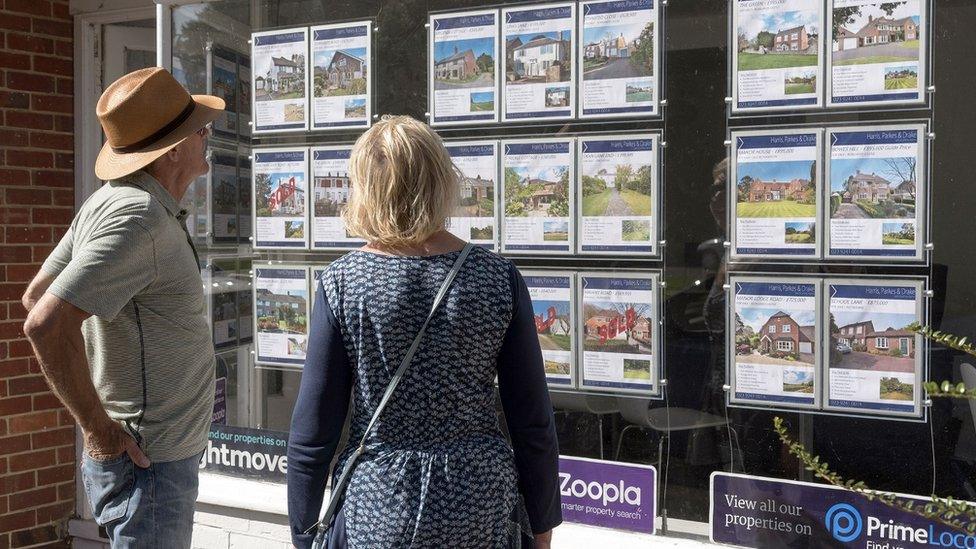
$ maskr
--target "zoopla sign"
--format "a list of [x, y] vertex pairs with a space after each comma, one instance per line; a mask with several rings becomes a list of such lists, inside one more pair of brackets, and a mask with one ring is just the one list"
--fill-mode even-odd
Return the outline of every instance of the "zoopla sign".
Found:
[[655, 529], [656, 493], [656, 470], [651, 466], [561, 456], [559, 460], [559, 484], [563, 517], [566, 521], [617, 529], [653, 534]]
[[[883, 504], [877, 500], [871, 501], [850, 491], [826, 485], [734, 474], [714, 473], [711, 480], [710, 537], [714, 542], [753, 548], [782, 547], [885, 549], [933, 549], [937, 548], [976, 549], [976, 536]], [[924, 505], [932, 500], [908, 495], [898, 495], [902, 499]]]

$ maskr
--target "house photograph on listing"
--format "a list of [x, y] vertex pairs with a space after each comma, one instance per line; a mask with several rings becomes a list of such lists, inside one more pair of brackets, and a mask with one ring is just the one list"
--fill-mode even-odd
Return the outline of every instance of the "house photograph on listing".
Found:
[[915, 314], [877, 312], [871, 311], [830, 311], [830, 368], [873, 371], [891, 373], [893, 378], [882, 378], [880, 398], [892, 400], [912, 400], [914, 396], [912, 384], [906, 382], [916, 370], [915, 351], [918, 336], [907, 327], [917, 320]]
[[818, 64], [818, 49], [820, 29], [819, 15], [816, 10], [786, 11], [772, 13], [762, 10], [742, 11], [739, 17], [737, 29], [737, 71], [780, 69], [815, 66]]
[[813, 377], [806, 372], [812, 372], [815, 360], [816, 328], [814, 311], [789, 311], [757, 307], [739, 308], [735, 313], [735, 363], [780, 366], [789, 369], [789, 377], [784, 370], [784, 392], [814, 393]]
[[367, 64], [367, 52], [366, 47], [335, 50], [324, 50], [316, 52], [313, 59], [314, 63], [313, 76], [314, 97], [357, 95], [366, 94]]
[[835, 159], [831, 161], [830, 214], [831, 219], [899, 219], [914, 220], [916, 216], [916, 206], [917, 176], [916, 171], [917, 159], [913, 157], [894, 157], [890, 158]]
[[517, 84], [569, 82], [572, 72], [570, 64], [573, 43], [569, 40], [570, 33], [566, 31], [511, 35], [506, 37], [506, 53], [508, 57], [506, 80], [508, 84]]
[[[870, 63], [897, 63], [903, 61], [917, 61], [919, 57], [919, 45], [920, 21], [918, 0], [911, 0], [899, 2], [883, 2], [872, 4], [834, 8], [832, 16], [832, 65], [850, 65]], [[910, 72], [917, 68], [917, 63], [903, 69]]]
[[262, 101], [292, 99], [302, 99], [305, 95], [305, 56], [301, 54], [294, 54], [289, 57], [270, 56], [255, 80], [256, 101]]
[[313, 179], [313, 194], [315, 215], [323, 217], [338, 217], [349, 200], [351, 189], [351, 181], [346, 171], [325, 172], [324, 174], [318, 172]]
[[812, 218], [816, 217], [815, 161], [778, 161], [776, 162], [744, 162], [736, 164], [736, 217], [767, 218]]

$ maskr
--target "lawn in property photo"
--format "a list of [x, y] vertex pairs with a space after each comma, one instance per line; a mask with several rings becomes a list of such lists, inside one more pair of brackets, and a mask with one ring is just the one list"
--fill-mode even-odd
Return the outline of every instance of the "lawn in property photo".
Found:
[[763, 54], [747, 52], [740, 52], [738, 55], [738, 70], [741, 71], [775, 69], [808, 66], [816, 66], [818, 61], [818, 56], [815, 54], [775, 54], [771, 53]]
[[805, 232], [797, 232], [799, 233], [785, 234], [785, 242], [788, 243], [800, 244], [805, 243], [815, 243], [815, 237]]
[[564, 242], [568, 241], [568, 232], [545, 232], [543, 239], [545, 241], [555, 241]]
[[795, 383], [793, 384], [784, 382], [783, 387], [783, 391], [788, 392], [805, 393], [812, 394], [814, 391], [814, 386], [812, 380], [804, 383]]
[[[584, 195], [582, 203], [583, 216], [589, 217], [602, 216], [607, 215], [607, 208], [614, 191], [608, 189], [601, 192], [589, 195]], [[638, 216], [647, 215], [651, 215], [651, 203], [650, 196], [628, 189], [619, 191], [619, 196], [623, 200], [630, 211], [625, 214]]]
[[565, 375], [570, 375], [570, 363], [547, 359], [544, 362], [544, 369], [546, 374]]
[[909, 401], [913, 400], [913, 385], [902, 382], [897, 378], [893, 377], [882, 377], [880, 381], [880, 398], [884, 400], [902, 400]]
[[807, 217], [811, 218], [816, 216], [816, 204], [802, 204], [792, 200], [782, 200], [780, 201], [756, 202], [739, 202], [736, 206], [736, 213], [737, 217], [749, 218], [767, 218], [790, 217], [802, 218]]
[[885, 82], [884, 89], [888, 90], [909, 89], [914, 89], [918, 87], [918, 78], [916, 74], [915, 76], [909, 76], [890, 78], [885, 77]]
[[623, 375], [624, 379], [633, 379], [650, 381], [651, 377], [651, 365], [649, 360], [627, 359], [623, 359]]
[[650, 240], [650, 222], [646, 220], [623, 220], [621, 233], [623, 241], [630, 242], [646, 242]]

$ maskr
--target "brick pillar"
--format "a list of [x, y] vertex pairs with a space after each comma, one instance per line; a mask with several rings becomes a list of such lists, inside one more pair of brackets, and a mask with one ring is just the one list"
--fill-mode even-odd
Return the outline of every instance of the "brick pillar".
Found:
[[73, 146], [73, 25], [66, 0], [0, 0], [0, 227], [0, 442], [0, 547], [66, 546], [67, 520], [75, 508], [75, 463], [74, 428], [70, 417], [49, 390], [22, 330], [26, 314], [19, 300], [27, 284], [72, 220], [74, 199]]

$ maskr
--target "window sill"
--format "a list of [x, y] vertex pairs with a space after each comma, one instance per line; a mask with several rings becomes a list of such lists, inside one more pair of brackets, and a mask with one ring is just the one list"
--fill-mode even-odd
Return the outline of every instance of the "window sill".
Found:
[[270, 483], [210, 473], [201, 472], [199, 476], [199, 489], [197, 502], [212, 505], [287, 516], [287, 490], [285, 484]]

